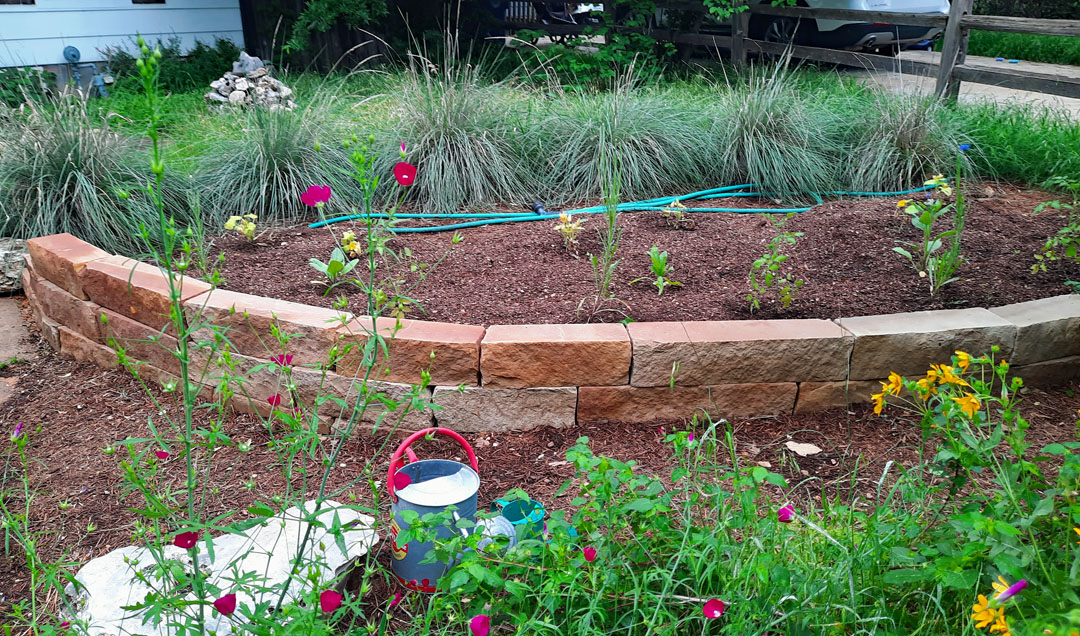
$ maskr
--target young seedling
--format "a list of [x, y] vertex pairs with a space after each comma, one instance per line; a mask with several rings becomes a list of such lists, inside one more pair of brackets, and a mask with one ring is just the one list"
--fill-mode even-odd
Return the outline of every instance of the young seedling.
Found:
[[343, 277], [350, 273], [360, 261], [357, 259], [348, 260], [345, 253], [341, 248], [335, 247], [331, 255], [329, 262], [325, 263], [315, 258], [309, 259], [309, 264], [317, 271], [326, 277], [326, 281], [312, 281], [318, 284], [322, 284], [326, 286], [326, 290], [324, 296], [330, 292], [333, 288], [343, 281]]
[[[661, 252], [657, 246], [652, 246], [647, 253], [650, 257], [651, 261], [650, 269], [655, 278], [652, 281], [654, 286], [658, 287], [658, 295], [662, 295], [665, 288], [669, 286], [682, 286], [682, 283], [673, 280], [668, 277], [668, 263], [669, 253], [666, 251]], [[631, 281], [631, 284], [635, 283], [646, 278], [639, 278]]]

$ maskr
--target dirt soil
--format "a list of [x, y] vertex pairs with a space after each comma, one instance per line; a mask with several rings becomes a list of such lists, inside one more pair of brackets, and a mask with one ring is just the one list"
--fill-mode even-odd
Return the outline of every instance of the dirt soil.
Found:
[[[1037, 204], [1057, 197], [1000, 184], [972, 186], [961, 252], [967, 261], [958, 273], [961, 280], [946, 286], [936, 297], [929, 296], [927, 283], [893, 247], [922, 238], [893, 199], [868, 198], [831, 201], [787, 220], [782, 231], [803, 232], [785, 265], [804, 285], [793, 305], [785, 309], [769, 299], [752, 315], [747, 301], [749, 268], [779, 231], [764, 214], [693, 214], [694, 229], [672, 229], [655, 211], [622, 214], [623, 235], [614, 291], [626, 313], [601, 316], [602, 320], [721, 320], [759, 318], [830, 318], [945, 308], [994, 306], [1068, 293], [1064, 281], [1080, 279], [1080, 264], [1054, 262], [1047, 273], [1032, 273], [1033, 256], [1065, 223], [1064, 214], [1051, 210], [1033, 214]], [[598, 252], [601, 216], [588, 216], [576, 256], [565, 249], [552, 221], [505, 224], [463, 230], [463, 239], [410, 295], [424, 310], [411, 313], [412, 318], [481, 325], [583, 322], [588, 317], [577, 310], [580, 302], [595, 293], [588, 253]], [[363, 232], [360, 226], [347, 222], [316, 230], [302, 227], [263, 233], [253, 244], [234, 236], [217, 238], [212, 249], [226, 252], [222, 270], [227, 289], [329, 307], [337, 295], [348, 296], [352, 313], [367, 314], [360, 289], [351, 283], [339, 286], [325, 297], [319, 274], [307, 264], [311, 257], [326, 261], [343, 231]], [[389, 244], [400, 254], [409, 249], [417, 262], [434, 263], [451, 248], [450, 232], [429, 234], [401, 234]], [[683, 284], [658, 294], [650, 279], [631, 284], [632, 279], [649, 276], [648, 248], [653, 245], [669, 252], [669, 277]], [[379, 269], [382, 276], [414, 283], [419, 275], [408, 271], [407, 262]], [[726, 199], [722, 205], [733, 207], [780, 207], [773, 201]]]
[[[175, 396], [153, 389], [148, 395], [128, 373], [76, 362], [53, 353], [31, 327], [31, 343], [38, 352], [37, 358], [0, 369], [0, 377], [16, 378], [14, 397], [0, 405], [1, 491], [7, 506], [23, 505], [20, 467], [7, 436], [20, 421], [28, 438], [29, 486], [34, 495], [29, 509], [41, 556], [47, 561], [67, 560], [71, 573], [87, 560], [133, 542], [138, 499], [121, 491], [123, 450], [109, 456], [103, 449], [130, 437], [150, 437], [148, 415], [159, 428], [165, 421], [154, 406], [157, 399], [164, 413], [174, 417], [179, 413]], [[793, 488], [785, 494], [804, 509], [820, 505], [821, 496], [870, 496], [888, 461], [910, 468], [917, 460], [921, 434], [916, 423], [896, 410], [878, 418], [863, 406], [820, 414], [732, 420], [731, 424], [738, 453], [747, 462], [763, 462], [786, 477]], [[522, 433], [468, 434], [479, 458], [482, 481], [479, 502], [482, 508], [511, 488], [522, 488], [552, 509], [567, 509], [575, 491], [556, 497], [556, 490], [574, 474], [564, 455], [580, 436], [588, 436], [594, 453], [637, 462], [641, 471], [667, 479], [674, 466], [664, 433], [690, 428], [688, 420], [645, 424], [584, 424], [565, 429], [540, 429]], [[231, 414], [223, 423], [223, 431], [235, 442], [251, 440], [250, 452], [227, 447], [215, 457], [207, 516], [238, 509], [234, 521], [247, 518], [246, 507], [287, 491], [304, 489], [298, 478], [288, 485], [276, 454], [268, 448], [272, 435], [252, 417]], [[383, 481], [390, 454], [403, 434], [364, 430], [348, 441], [328, 484], [339, 499], [371, 504], [373, 500], [362, 471], [369, 463], [377, 480]], [[1030, 422], [1029, 439], [1036, 449], [1050, 442], [1076, 440], [1077, 385], [1050, 391], [1029, 390], [1021, 410]], [[19, 550], [0, 554], [0, 614], [28, 595], [28, 571]], [[464, 459], [453, 442], [424, 441], [416, 448], [421, 456]], [[181, 488], [185, 472], [183, 462], [166, 461], [159, 475], [172, 487]], [[783, 444], [790, 440], [818, 445], [823, 452], [807, 457], [795, 456]], [[385, 600], [396, 591], [395, 583], [379, 582], [371, 593]], [[393, 620], [408, 622], [408, 604], [404, 604]], [[377, 558], [388, 563], [385, 540], [379, 545]], [[308, 468], [318, 474], [318, 460], [312, 460]], [[378, 513], [385, 519], [385, 496]], [[195, 424], [207, 425], [204, 414]]]

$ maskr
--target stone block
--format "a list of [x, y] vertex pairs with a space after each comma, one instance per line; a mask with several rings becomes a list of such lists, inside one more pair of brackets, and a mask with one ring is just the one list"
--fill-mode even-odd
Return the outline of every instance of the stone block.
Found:
[[788, 414], [793, 411], [797, 392], [797, 383], [751, 383], [711, 386], [639, 387], [627, 386], [605, 387], [581, 387], [579, 391], [577, 413], [578, 422], [616, 422], [639, 423], [658, 420], [689, 419], [696, 414], [706, 413], [713, 419]]
[[572, 387], [556, 387], [513, 389], [480, 387], [466, 388], [462, 391], [455, 387], [437, 386], [434, 391], [433, 402], [441, 408], [435, 411], [435, 419], [438, 425], [462, 432], [504, 431], [524, 431], [542, 427], [564, 428], [574, 426], [577, 401], [577, 389]]
[[1044, 361], [1010, 368], [1010, 377], [1017, 376], [1023, 379], [1025, 387], [1045, 388], [1068, 384], [1080, 380], [1080, 356], [1069, 356], [1054, 360]]
[[87, 263], [109, 257], [110, 254], [67, 233], [29, 239], [27, 247], [37, 274], [63, 289], [77, 298], [85, 300], [90, 298], [82, 288], [80, 275]]
[[631, 342], [625, 327], [620, 324], [587, 324], [553, 325], [498, 325], [489, 327], [481, 345], [480, 360], [482, 383], [485, 387], [508, 388], [623, 385], [628, 382], [632, 353]]
[[853, 404], [864, 404], [870, 402], [870, 395], [881, 392], [881, 385], [880, 381], [864, 380], [865, 381], [804, 382], [799, 384], [797, 399], [794, 411], [797, 414], [819, 412], [837, 408], [845, 408]]
[[956, 350], [961, 350], [977, 356], [990, 352], [992, 346], [999, 346], [1001, 351], [998, 357], [1010, 358], [1016, 337], [1016, 326], [997, 315], [983, 308], [925, 311], [896, 314], [843, 318], [836, 321], [856, 337], [851, 360], [851, 378], [863, 380], [887, 377], [891, 371], [907, 376], [924, 374], [931, 364], [948, 363]]
[[[83, 291], [96, 303], [159, 331], [168, 325], [167, 332], [172, 332], [170, 321], [171, 306], [169, 281], [160, 269], [154, 266], [121, 257], [110, 257], [106, 259], [91, 261], [81, 270], [80, 279]], [[185, 276], [178, 276], [174, 279], [179, 287], [180, 301], [185, 302], [211, 289], [210, 284]]]
[[[328, 363], [330, 359], [329, 351], [337, 341], [337, 329], [353, 317], [350, 313], [214, 288], [209, 294], [201, 294], [185, 303], [185, 314], [190, 322], [204, 322], [223, 330], [232, 350], [245, 355], [268, 359], [283, 352], [279, 343], [271, 334], [271, 327], [276, 325], [281, 332], [290, 336], [285, 352], [294, 355], [294, 365]], [[213, 330], [208, 326], [197, 330], [192, 334], [195, 340], [214, 340]]]
[[33, 294], [32, 301], [40, 310], [42, 315], [96, 342], [100, 342], [100, 315], [101, 307], [92, 302], [79, 299], [47, 280], [43, 279], [27, 269], [29, 288]]
[[635, 386], [668, 386], [673, 376], [675, 384], [687, 386], [816, 380], [838, 380], [846, 377], [848, 360], [853, 340], [841, 327], [829, 321], [811, 320], [715, 321], [672, 323], [632, 323], [627, 327], [634, 347], [633, 375], [631, 384]]
[[1062, 295], [1054, 297], [992, 308], [988, 310], [1016, 326], [1017, 332], [1013, 354], [1006, 359], [1013, 365], [1025, 365], [1080, 354], [1080, 295]]
[[[419, 389], [409, 384], [368, 380], [365, 384], [363, 379], [303, 369], [294, 371], [293, 379], [300, 402], [308, 408], [316, 408], [320, 418], [335, 422], [334, 427], [343, 431], [351, 417], [353, 408], [363, 407], [363, 412], [358, 417], [358, 421], [366, 425], [376, 424], [388, 428], [395, 426], [405, 430], [419, 430], [432, 426], [432, 410], [430, 406], [432, 392], [430, 388]], [[414, 396], [424, 403], [423, 408], [415, 408]]]
[[[388, 341], [389, 357], [387, 361], [381, 350], [376, 358], [379, 379], [391, 382], [420, 384], [422, 370], [428, 369], [431, 384], [476, 386], [479, 381], [480, 349], [485, 333], [484, 327], [414, 320], [402, 320], [398, 322], [391, 318], [379, 318], [377, 322], [378, 332]], [[349, 345], [335, 367], [340, 374], [351, 376], [362, 375], [364, 345], [374, 331], [370, 317], [360, 317], [339, 330], [343, 344]]]
[[178, 343], [175, 337], [161, 333], [141, 323], [121, 315], [109, 309], [100, 309], [106, 320], [101, 323], [101, 341], [112, 348], [113, 342], [124, 350], [126, 355], [130, 359], [144, 362], [176, 377], [180, 372], [180, 364], [176, 354]]
[[74, 331], [60, 324], [57, 329], [60, 343], [60, 353], [71, 357], [82, 362], [90, 362], [102, 368], [111, 368], [117, 366], [117, 356], [113, 350], [99, 343], [89, 339]]
[[59, 332], [58, 330], [59, 324], [46, 316], [34, 291], [31, 282], [31, 270], [29, 268], [23, 270], [22, 277], [22, 281], [24, 292], [27, 297], [33, 315], [43, 337], [56, 352], [60, 350]]

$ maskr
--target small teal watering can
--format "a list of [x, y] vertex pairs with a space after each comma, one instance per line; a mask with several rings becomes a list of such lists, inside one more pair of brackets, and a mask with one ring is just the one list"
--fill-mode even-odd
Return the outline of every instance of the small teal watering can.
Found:
[[[454, 517], [475, 522], [479, 484], [478, 464], [474, 451], [462, 436], [446, 428], [430, 428], [415, 433], [406, 438], [391, 457], [388, 473], [387, 486], [391, 502], [391, 515], [390, 534], [393, 559], [391, 569], [401, 584], [411, 590], [432, 593], [436, 591], [436, 581], [451, 567], [447, 562], [421, 563], [433, 546], [433, 542], [422, 542], [415, 539], [403, 545], [398, 543], [398, 534], [410, 527], [402, 517], [402, 511], [411, 510], [420, 515], [444, 512], [450, 505], [455, 507]], [[419, 460], [410, 447], [413, 442], [430, 434], [446, 435], [457, 441], [465, 451], [469, 461], [469, 466], [451, 460], [439, 459]], [[454, 531], [443, 525], [437, 529], [437, 539], [448, 539]]]

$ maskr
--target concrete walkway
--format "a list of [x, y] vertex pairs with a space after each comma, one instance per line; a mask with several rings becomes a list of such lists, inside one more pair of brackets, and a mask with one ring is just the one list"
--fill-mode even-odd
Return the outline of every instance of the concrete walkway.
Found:
[[[1028, 91], [1017, 90], [991, 85], [962, 82], [958, 99], [969, 102], [987, 100], [1005, 104], [1012, 103], [1032, 104], [1061, 110], [1070, 113], [1073, 119], [1080, 121], [1080, 99], [1063, 97]], [[899, 94], [916, 94], [929, 95], [934, 91], [936, 79], [910, 74], [902, 74], [852, 69], [850, 73], [864, 78], [866, 82], [879, 84]], [[991, 57], [968, 56], [966, 64], [975, 67], [994, 69], [1003, 68], [1080, 78], [1080, 67], [1021, 61], [1017, 64], [996, 61]], [[899, 59], [922, 62], [937, 63], [940, 56], [939, 52], [923, 51], [904, 51]]]
[[[23, 319], [17, 303], [15, 297], [0, 297], [0, 368], [15, 359], [20, 360], [28, 360], [36, 357], [36, 352], [29, 341], [29, 333]], [[0, 377], [0, 404], [6, 401], [14, 392], [16, 377]]]

